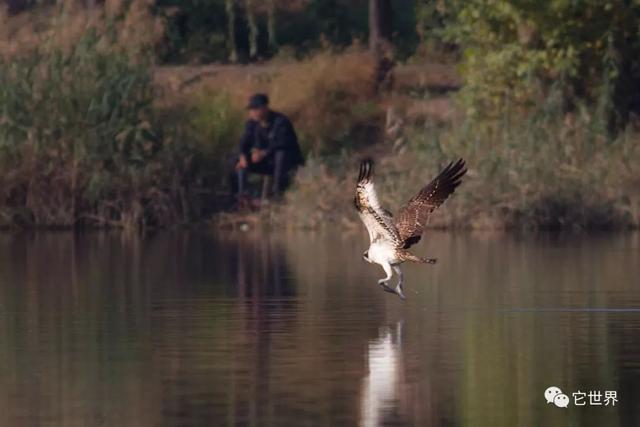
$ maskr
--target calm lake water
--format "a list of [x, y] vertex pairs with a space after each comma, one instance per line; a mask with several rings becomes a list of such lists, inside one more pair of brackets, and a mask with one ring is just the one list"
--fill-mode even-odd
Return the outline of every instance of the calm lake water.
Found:
[[[0, 235], [0, 426], [414, 426], [640, 426], [640, 238], [639, 234], [584, 236], [519, 236], [433, 233], [414, 252], [440, 259], [436, 266], [405, 265], [406, 303], [380, 289], [375, 281], [383, 275], [379, 267], [364, 263], [360, 258], [368, 243], [364, 231], [350, 235], [165, 233], [140, 239], [111, 233], [76, 236], [62, 233]], [[576, 405], [574, 399], [589, 392], [616, 391], [616, 406]], [[567, 409], [545, 401], [544, 390], [550, 386], [557, 386], [571, 399]]]

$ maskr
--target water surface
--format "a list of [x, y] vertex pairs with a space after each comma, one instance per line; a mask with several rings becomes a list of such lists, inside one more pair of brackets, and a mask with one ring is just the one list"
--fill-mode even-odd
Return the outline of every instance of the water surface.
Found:
[[[417, 426], [541, 426], [640, 426], [640, 237], [636, 234], [589, 236], [512, 236], [433, 233], [415, 252], [440, 259], [436, 266], [405, 266], [406, 303], [381, 290], [376, 283], [383, 271], [360, 260], [367, 244], [365, 234], [212, 234], [191, 232], [161, 234], [139, 239], [113, 233], [78, 235], [62, 233], [0, 235], [0, 425], [15, 426]], [[617, 405], [560, 408], [546, 403], [542, 392], [553, 384], [566, 392], [617, 391]]]

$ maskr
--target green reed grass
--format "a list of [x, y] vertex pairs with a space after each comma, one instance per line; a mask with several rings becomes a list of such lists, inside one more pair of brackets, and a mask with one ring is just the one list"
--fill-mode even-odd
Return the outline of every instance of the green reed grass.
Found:
[[0, 188], [0, 217], [4, 225], [45, 226], [109, 225], [132, 227], [173, 224], [187, 221], [194, 186], [187, 183], [193, 175], [192, 165], [184, 160], [199, 155], [188, 143], [167, 133], [168, 126], [160, 120], [152, 105], [154, 96], [149, 67], [144, 61], [104, 47], [95, 32], [90, 31], [69, 51], [58, 49], [34, 52], [0, 63]]
[[[488, 229], [604, 229], [640, 227], [640, 180], [636, 169], [640, 162], [640, 134], [631, 127], [614, 137], [608, 134], [603, 120], [585, 106], [565, 115], [552, 98], [548, 104], [527, 112], [515, 111], [496, 120], [479, 121], [468, 119], [445, 125], [415, 125], [408, 130], [409, 145], [402, 153], [394, 153], [389, 149], [378, 156], [376, 180], [380, 195], [386, 206], [397, 209], [431, 179], [450, 161], [462, 156], [467, 162], [469, 171], [462, 185], [442, 209], [438, 210], [431, 223], [433, 227]], [[358, 220], [349, 202], [354, 187], [358, 160], [355, 154], [333, 159], [333, 166], [322, 160], [314, 162], [313, 170], [301, 172], [296, 187], [288, 197], [289, 205], [279, 209], [288, 222], [305, 227], [317, 227], [327, 223], [357, 226]]]

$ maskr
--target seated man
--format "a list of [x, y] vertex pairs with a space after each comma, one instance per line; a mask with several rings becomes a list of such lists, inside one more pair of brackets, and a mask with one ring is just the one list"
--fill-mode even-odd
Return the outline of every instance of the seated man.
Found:
[[272, 190], [274, 195], [280, 196], [289, 184], [289, 177], [291, 172], [304, 163], [304, 161], [293, 125], [284, 114], [270, 110], [268, 97], [263, 94], [255, 94], [250, 99], [247, 107], [249, 118], [245, 125], [245, 131], [240, 141], [240, 152], [235, 165], [235, 172], [233, 178], [233, 186], [239, 197], [243, 197], [246, 185], [247, 172], [273, 176]]

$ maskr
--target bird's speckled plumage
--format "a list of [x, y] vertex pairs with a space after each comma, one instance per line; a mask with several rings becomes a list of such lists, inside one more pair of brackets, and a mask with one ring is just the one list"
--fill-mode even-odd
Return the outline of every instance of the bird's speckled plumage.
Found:
[[[395, 219], [389, 211], [382, 208], [376, 193], [372, 178], [373, 161], [365, 160], [361, 163], [354, 202], [356, 208], [369, 233], [370, 239], [370, 247], [364, 255], [365, 260], [381, 265], [387, 274], [387, 277], [378, 281], [386, 291], [397, 293], [400, 297], [404, 299], [402, 291], [402, 274], [399, 266], [402, 262], [407, 261], [426, 263], [435, 263], [433, 259], [421, 258], [409, 253], [407, 249], [420, 240], [431, 214], [436, 209], [450, 196], [461, 183], [461, 179], [466, 172], [465, 163], [461, 158], [455, 163], [451, 163], [441, 171], [439, 175], [423, 188], [404, 206], [400, 210]], [[392, 278], [392, 267], [401, 278], [395, 290], [387, 286], [387, 282]]]

